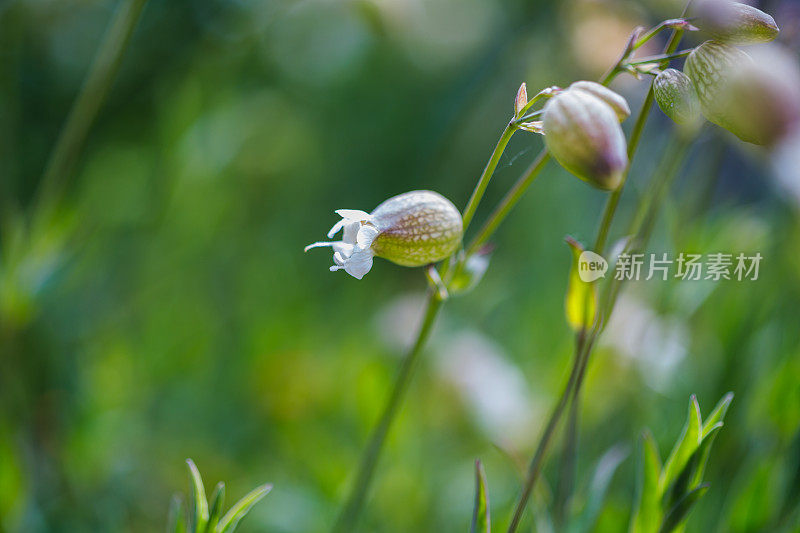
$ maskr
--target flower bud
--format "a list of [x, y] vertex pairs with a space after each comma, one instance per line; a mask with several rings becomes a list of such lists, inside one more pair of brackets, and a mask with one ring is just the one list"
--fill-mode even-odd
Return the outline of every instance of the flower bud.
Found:
[[758, 58], [757, 62], [742, 51], [713, 41], [705, 42], [688, 56], [684, 70], [695, 84], [702, 111], [708, 120], [728, 130], [746, 142], [770, 146], [775, 144], [800, 122], [800, 73], [795, 61], [773, 47], [752, 51]]
[[655, 99], [662, 111], [677, 124], [688, 125], [696, 123], [699, 116], [699, 104], [695, 88], [691, 79], [682, 72], [670, 68], [663, 71], [656, 76], [653, 85]]
[[578, 81], [570, 84], [569, 89], [580, 90], [584, 91], [595, 96], [603, 101], [611, 107], [617, 115], [620, 123], [630, 116], [631, 112], [627, 102], [622, 96], [599, 83], [591, 81]]
[[696, 10], [697, 18], [692, 20], [698, 28], [709, 33], [715, 40], [732, 44], [747, 44], [767, 42], [775, 40], [780, 30], [771, 16], [749, 5], [728, 0], [706, 0], [699, 5]]
[[514, 102], [514, 113], [515, 117], [521, 116], [521, 112], [523, 108], [527, 105], [528, 101], [526, 83], [523, 82], [519, 88]]
[[372, 213], [380, 232], [371, 246], [377, 255], [404, 266], [421, 266], [447, 258], [457, 249], [462, 237], [462, 221], [460, 213], [452, 203], [440, 194], [429, 191], [413, 191], [390, 198], [378, 206]]
[[585, 90], [571, 88], [558, 94], [548, 101], [543, 110], [543, 129], [548, 150], [562, 166], [580, 178], [600, 188], [611, 190], [618, 186], [628, 163], [625, 138], [616, 113], [604, 100]]
[[343, 218], [327, 233], [330, 239], [342, 229], [344, 238], [340, 241], [315, 243], [307, 246], [306, 250], [316, 247], [329, 246], [334, 249], [334, 265], [330, 267], [331, 272], [342, 269], [359, 280], [370, 270], [374, 256], [382, 257], [403, 266], [416, 267], [436, 262], [448, 257], [458, 248], [463, 232], [461, 215], [453, 204], [438, 193], [423, 190], [409, 192], [395, 196], [383, 202], [370, 214], [363, 211], [343, 209], [335, 211]]

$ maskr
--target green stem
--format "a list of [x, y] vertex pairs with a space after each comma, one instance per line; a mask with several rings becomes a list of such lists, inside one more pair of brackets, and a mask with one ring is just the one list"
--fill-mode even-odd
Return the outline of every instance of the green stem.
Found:
[[580, 351], [575, 356], [569, 377], [556, 405], [550, 415], [536, 451], [528, 469], [522, 491], [519, 497], [508, 529], [509, 533], [516, 531], [522, 518], [526, 506], [535, 485], [535, 481], [540, 473], [548, 446], [553, 436], [568, 401], [571, 391], [575, 385], [580, 367]]
[[504, 197], [489, 217], [467, 248], [467, 256], [471, 255], [487, 242], [497, 228], [525, 193], [527, 189], [536, 178], [549, 160], [550, 156], [546, 150], [542, 150], [536, 158]]
[[539, 117], [543, 114], [543, 110], [538, 110], [527, 114], [513, 121], [514, 124], [520, 124]]
[[[630, 168], [635, 152], [638, 147], [647, 118], [654, 102], [652, 82], [649, 90], [632, 131], [628, 146], [629, 167], [624, 174], [620, 186], [612, 192], [606, 204], [597, 236], [592, 251], [601, 255], [605, 247], [612, 220], [615, 214]], [[672, 53], [678, 45], [683, 34], [683, 29], [675, 29], [672, 34], [665, 48], [665, 54]]]
[[94, 121], [109, 92], [112, 84], [119, 70], [122, 58], [147, 0], [125, 0], [118, 9], [108, 29], [78, 96], [76, 98], [45, 168], [37, 194], [35, 213], [37, 221], [46, 223], [57, 205]]
[[354, 483], [341, 513], [333, 529], [337, 533], [349, 533], [353, 532], [365, 498], [371, 482], [378, 459], [388, 432], [401, 404], [407, 390], [412, 373], [430, 333], [443, 302], [434, 291], [430, 293], [422, 324], [418, 332], [415, 343], [403, 360], [394, 382], [392, 390], [378, 422], [373, 431], [366, 449], [362, 456]]
[[623, 175], [622, 180], [618, 188], [611, 193], [607, 201], [592, 251], [602, 256], [610, 229], [624, 186], [626, 182], [632, 160], [641, 138], [642, 132], [654, 100], [654, 94], [651, 86], [643, 103], [638, 116], [631, 133], [630, 139], [628, 143], [628, 152], [629, 164], [628, 168]]
[[[532, 98], [527, 103], [519, 112], [516, 116], [522, 117], [541, 99], [546, 97], [548, 98], [552, 96], [562, 89], [556, 86], [552, 86], [542, 90], [538, 93]], [[519, 122], [525, 119], [523, 118], [519, 118], [514, 120], [514, 122]]]
[[[602, 321], [606, 315], [601, 314], [582, 350], [578, 349], [573, 360], [573, 364], [568, 381], [559, 400], [551, 414], [530, 465], [521, 493], [514, 510], [507, 533], [514, 533], [519, 525], [529, 498], [541, 471], [543, 460], [570, 396], [580, 390], [584, 374], [593, 345], [602, 327]], [[628, 174], [627, 169], [621, 184], [610, 196], [605, 208], [593, 251], [602, 254], [618, 203]], [[642, 132], [654, 100], [651, 83], [651, 87], [641, 109], [628, 144], [629, 166], [640, 140]], [[673, 53], [683, 34], [683, 29], [675, 29], [665, 49], [665, 53]], [[613, 68], [603, 77], [603, 83], [609, 83], [617, 69]]]
[[467, 229], [491, 179], [499, 161], [510, 139], [517, 128], [511, 121], [507, 124], [488, 162], [475, 187], [462, 216], [464, 232]]
[[692, 51], [694, 49], [687, 49], [679, 52], [663, 54], [641, 58], [623, 63], [621, 67], [653, 63], [661, 63], [675, 59], [677, 59], [688, 56]]
[[662, 31], [670, 28], [674, 29], [679, 28], [683, 29], [689, 26], [688, 21], [684, 18], [680, 18], [676, 19], [672, 19], [663, 21], [640, 37], [635, 43], [632, 48], [632, 50], [636, 50], [649, 41], [653, 37]]

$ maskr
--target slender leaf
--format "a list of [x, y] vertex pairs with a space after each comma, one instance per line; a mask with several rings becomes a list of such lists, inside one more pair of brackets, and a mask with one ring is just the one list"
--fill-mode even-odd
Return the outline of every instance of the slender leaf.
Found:
[[194, 462], [190, 459], [185, 459], [189, 468], [194, 490], [195, 513], [194, 531], [199, 532], [204, 532], [209, 518], [209, 511], [208, 504], [202, 479], [198, 469]]
[[581, 280], [579, 259], [584, 249], [578, 242], [569, 236], [566, 240], [572, 251], [572, 261], [565, 300], [566, 318], [569, 326], [576, 332], [584, 331], [593, 325], [596, 319], [597, 311], [597, 285]]
[[476, 468], [476, 477], [474, 507], [470, 533], [490, 533], [490, 513], [485, 473], [480, 460], [476, 460], [475, 466]]
[[592, 530], [600, 510], [604, 502], [608, 487], [619, 465], [627, 458], [629, 451], [627, 447], [622, 445], [615, 445], [610, 449], [599, 459], [589, 486], [586, 503], [581, 513], [569, 529], [575, 533], [580, 533]]
[[170, 533], [187, 533], [187, 528], [184, 503], [181, 496], [176, 494], [172, 498], [169, 510], [167, 532]]
[[639, 496], [639, 503], [632, 518], [631, 529], [632, 533], [647, 533], [654, 532], [656, 525], [660, 522], [661, 516], [660, 504], [659, 479], [661, 471], [661, 461], [655, 440], [649, 431], [645, 431], [642, 436], [643, 461], [642, 459], [644, 473]]
[[690, 399], [687, 420], [680, 436], [676, 442], [663, 468], [659, 481], [659, 490], [662, 495], [667, 487], [671, 485], [677, 475], [681, 472], [694, 451], [696, 450], [700, 442], [700, 433], [702, 424], [699, 406], [694, 394]]
[[209, 506], [210, 507], [209, 520], [205, 530], [208, 533], [213, 533], [222, 515], [225, 496], [225, 485], [223, 482], [219, 482], [216, 486], [212, 494]]
[[728, 392], [722, 397], [703, 424], [702, 433], [703, 437], [710, 432], [713, 427], [717, 424], [723, 422], [728, 409], [734, 397], [733, 392]]
[[697, 501], [707, 492], [709, 485], [705, 484], [699, 486], [685, 495], [682, 499], [675, 504], [666, 515], [659, 530], [659, 533], [670, 533], [680, 526], [686, 519], [690, 510]]
[[710, 455], [710, 449], [719, 431], [723, 426], [723, 422], [718, 422], [705, 433], [702, 441], [696, 453], [698, 456], [698, 462], [695, 474], [691, 482], [691, 486], [696, 486], [700, 484], [702, 480], [707, 462]]
[[230, 510], [223, 516], [216, 528], [217, 533], [234, 532], [240, 520], [249, 512], [251, 508], [267, 494], [272, 488], [272, 484], [265, 484], [258, 487], [249, 493], [232, 506]]

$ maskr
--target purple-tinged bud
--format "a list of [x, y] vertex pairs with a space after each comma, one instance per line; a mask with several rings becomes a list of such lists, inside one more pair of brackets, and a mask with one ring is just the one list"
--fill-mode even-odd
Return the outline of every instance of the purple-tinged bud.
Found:
[[569, 89], [580, 90], [584, 91], [595, 96], [603, 101], [611, 107], [617, 115], [620, 123], [630, 116], [631, 112], [627, 102], [622, 96], [603, 85], [599, 83], [591, 81], [578, 81], [570, 84]]
[[752, 52], [757, 61], [742, 51], [710, 40], [694, 50], [687, 59], [684, 71], [695, 83], [703, 114], [708, 120], [726, 129], [745, 141], [761, 145], [773, 146], [800, 123], [800, 72], [795, 61], [773, 47], [762, 48]]
[[548, 101], [543, 110], [543, 128], [547, 149], [563, 167], [580, 178], [600, 188], [608, 190], [616, 189], [620, 183], [628, 163], [626, 142], [616, 112], [603, 100], [585, 90], [571, 88], [558, 94]]
[[706, 32], [716, 40], [732, 44], [750, 44], [774, 41], [780, 30], [771, 16], [749, 5], [728, 0], [704, 0], [696, 9], [696, 19], [692, 19], [698, 28]]
[[521, 116], [521, 112], [523, 108], [527, 105], [528, 101], [526, 83], [523, 82], [520, 86], [516, 95], [514, 103], [514, 113], [515, 117]]

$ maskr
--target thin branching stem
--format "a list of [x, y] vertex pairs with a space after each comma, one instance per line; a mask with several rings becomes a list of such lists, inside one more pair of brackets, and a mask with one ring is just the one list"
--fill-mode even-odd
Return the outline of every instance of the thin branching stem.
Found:
[[678, 52], [668, 53], [645, 57], [627, 61], [623, 64], [623, 68], [627, 65], [638, 65], [652, 63], [661, 63], [665, 61], [668, 61], [685, 57], [691, 53], [693, 49], [687, 49]]
[[542, 150], [536, 158], [504, 197], [472, 240], [467, 248], [467, 256], [476, 252], [493, 235], [497, 228], [535, 180], [549, 160], [550, 156], [546, 150]]
[[355, 530], [355, 526], [372, 479], [374, 471], [386, 438], [392, 423], [401, 405], [409, 384], [414, 368], [429, 337], [436, 318], [444, 302], [435, 291], [431, 291], [427, 303], [423, 320], [414, 343], [412, 347], [404, 358], [398, 371], [392, 390], [379, 419], [371, 435], [366, 449], [362, 456], [353, 485], [345, 504], [333, 529], [337, 533], [350, 533]]
[[[519, 526], [529, 499], [542, 468], [544, 458], [561, 417], [571, 395], [577, 394], [582, 383], [589, 356], [595, 341], [602, 328], [602, 322], [606, 316], [601, 313], [600, 318], [595, 325], [586, 343], [579, 347], [573, 359], [573, 365], [566, 385], [555, 407], [551, 413], [532, 460], [519, 498], [515, 507], [507, 533], [514, 533]], [[621, 184], [609, 197], [604, 211], [593, 251], [602, 254], [628, 173], [626, 170]], [[641, 108], [629, 140], [628, 147], [629, 167], [639, 143], [643, 129], [652, 106], [654, 99], [652, 85]], [[663, 53], [667, 54], [674, 52], [683, 34], [683, 29], [675, 29]], [[602, 81], [609, 83], [619, 68], [612, 68]]]
[[35, 209], [35, 221], [41, 223], [48, 222], [62, 195], [69, 177], [77, 161], [88, 134], [95, 119], [107, 96], [119, 70], [123, 56], [147, 0], [124, 0], [116, 12], [101, 44], [80, 91], [75, 100], [46, 165], [37, 193]]
[[467, 229], [487, 188], [502, 155], [507, 145], [513, 134], [517, 129], [516, 125], [512, 121], [507, 124], [488, 162], [475, 187], [462, 216], [464, 232]]

